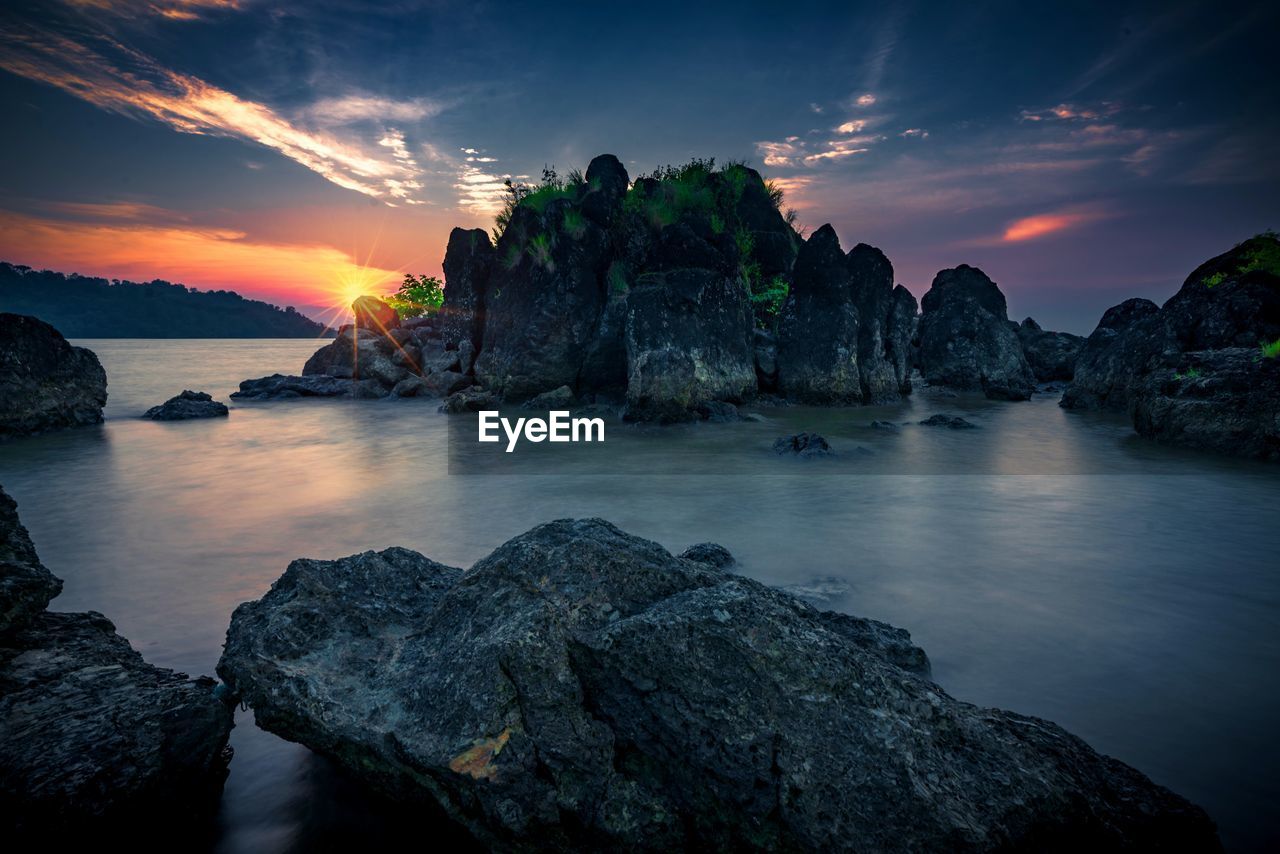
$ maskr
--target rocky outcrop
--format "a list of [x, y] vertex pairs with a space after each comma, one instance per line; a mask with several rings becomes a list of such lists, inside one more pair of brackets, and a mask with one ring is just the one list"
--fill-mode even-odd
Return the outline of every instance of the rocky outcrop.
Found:
[[1138, 434], [1169, 443], [1268, 460], [1280, 459], [1276, 449], [1276, 401], [1280, 399], [1280, 376], [1275, 363], [1280, 344], [1280, 238], [1263, 233], [1197, 267], [1178, 290], [1159, 310], [1147, 300], [1132, 300], [1108, 310], [1082, 350], [1074, 379], [1060, 402], [1064, 408], [1121, 410], [1130, 413]]
[[1260, 356], [1259, 348], [1230, 348], [1182, 353], [1174, 367], [1154, 369], [1132, 388], [1131, 413], [1137, 434], [1164, 443], [1270, 461], [1280, 461], [1280, 358]]
[[10, 842], [47, 841], [107, 829], [147, 837], [158, 827], [174, 827], [189, 833], [192, 821], [212, 816], [226, 772], [227, 738], [232, 725], [232, 708], [215, 694], [215, 682], [210, 678], [189, 679], [186, 675], [148, 665], [104, 616], [94, 613], [54, 613], [43, 610], [61, 583], [40, 565], [28, 535], [18, 522], [13, 501], [0, 490], [0, 717], [0, 825]]
[[919, 424], [923, 426], [940, 427], [956, 430], [967, 429], [975, 429], [977, 426], [960, 416], [953, 416], [943, 413], [939, 413], [920, 421]]
[[72, 346], [54, 327], [33, 317], [0, 312], [0, 439], [37, 434], [68, 427], [101, 423], [103, 419], [102, 409], [107, 399], [105, 372], [95, 354], [86, 348]]
[[378, 297], [370, 295], [366, 295], [355, 298], [351, 306], [355, 326], [376, 333], [385, 333], [400, 327], [400, 320], [396, 310]]
[[1085, 342], [1084, 338], [1069, 333], [1044, 330], [1034, 319], [1028, 317], [1015, 327], [1015, 331], [1022, 345], [1024, 354], [1037, 382], [1042, 383], [1072, 380], [1076, 360]]
[[229, 411], [226, 405], [214, 400], [208, 393], [184, 390], [179, 395], [169, 399], [163, 404], [148, 409], [143, 417], [153, 420], [168, 421], [227, 416]]
[[920, 370], [928, 383], [960, 390], [982, 391], [989, 399], [1028, 400], [1035, 389], [1035, 378], [1018, 336], [1008, 323], [1006, 300], [997, 286], [979, 269], [964, 264], [956, 268], [940, 271], [922, 300], [918, 333]]
[[28, 624], [46, 609], [50, 601], [60, 593], [63, 583], [41, 564], [27, 530], [19, 521], [16, 502], [0, 487], [0, 638]]
[[481, 229], [454, 228], [450, 234], [443, 263], [445, 282], [444, 300], [440, 312], [441, 338], [446, 349], [456, 349], [463, 342], [470, 342], [476, 353], [481, 349], [485, 319], [485, 301], [495, 255], [488, 233]]
[[825, 224], [803, 244], [796, 259], [791, 290], [779, 320], [777, 361], [778, 387], [784, 394], [799, 401], [818, 404], [891, 403], [910, 391], [910, 346], [916, 309], [914, 298], [903, 288], [894, 286], [892, 265], [879, 249], [860, 243], [845, 255], [833, 228]]
[[699, 561], [677, 558], [600, 520], [564, 520], [540, 526], [508, 542], [464, 573], [400, 548], [333, 561], [296, 560], [262, 600], [243, 605], [234, 613], [219, 671], [268, 730], [312, 747], [385, 794], [410, 804], [432, 799], [488, 846], [512, 850], [627, 849], [942, 850], [1046, 849], [1217, 850], [1213, 825], [1198, 808], [1047, 721], [958, 702], [918, 672], [923, 659], [899, 630], [844, 615], [823, 613], [795, 598]]
[[1108, 309], [1094, 331], [1086, 340], [1077, 359], [1072, 381], [1060, 402], [1063, 408], [1126, 411], [1130, 400], [1131, 387], [1138, 376], [1156, 367], [1164, 361], [1166, 353], [1174, 349], [1172, 338], [1158, 316], [1159, 307], [1148, 299], [1134, 298]]

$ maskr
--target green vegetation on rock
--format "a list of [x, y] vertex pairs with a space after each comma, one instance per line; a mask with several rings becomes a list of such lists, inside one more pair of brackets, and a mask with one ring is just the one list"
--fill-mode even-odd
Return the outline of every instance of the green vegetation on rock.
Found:
[[418, 317], [438, 311], [444, 301], [444, 285], [438, 278], [406, 273], [397, 291], [383, 300], [393, 308], [401, 319]]

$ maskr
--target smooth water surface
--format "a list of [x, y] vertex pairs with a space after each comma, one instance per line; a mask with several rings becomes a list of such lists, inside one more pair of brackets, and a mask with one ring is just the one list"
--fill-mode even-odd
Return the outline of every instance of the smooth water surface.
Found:
[[[921, 396], [892, 409], [763, 409], [764, 423], [647, 428], [608, 423], [607, 466], [565, 463], [561, 474], [448, 475], [448, 421], [429, 400], [251, 402], [233, 406], [230, 418], [180, 423], [143, 422], [138, 414], [187, 387], [225, 399], [242, 378], [299, 370], [316, 341], [86, 341], [106, 366], [110, 383], [106, 425], [0, 444], [0, 482], [16, 499], [45, 564], [67, 583], [55, 609], [102, 611], [153, 664], [212, 674], [231, 612], [238, 602], [259, 597], [295, 557], [331, 558], [401, 544], [449, 564], [467, 566], [510, 537], [553, 517], [599, 516], [675, 550], [706, 539], [728, 546], [746, 573], [771, 584], [803, 586], [826, 596], [826, 606], [903, 625], [930, 654], [936, 679], [953, 697], [1049, 718], [1205, 807], [1218, 822], [1228, 848], [1257, 851], [1280, 844], [1280, 751], [1273, 726], [1280, 710], [1280, 518], [1274, 502], [1280, 475], [1274, 468], [1160, 449], [1134, 438], [1122, 420], [1062, 412], [1053, 396], [1003, 404]], [[375, 844], [393, 831], [391, 817], [307, 751], [254, 728], [251, 715], [240, 714], [232, 738], [235, 752], [219, 818], [217, 851], [264, 852], [306, 849], [318, 841]], [[831, 463], [779, 459], [767, 449], [775, 436], [816, 428], [839, 449], [868, 448], [864, 469], [850, 453]], [[913, 425], [936, 410], [964, 414], [980, 429], [951, 432]], [[897, 434], [867, 428], [873, 417], [907, 423]]]

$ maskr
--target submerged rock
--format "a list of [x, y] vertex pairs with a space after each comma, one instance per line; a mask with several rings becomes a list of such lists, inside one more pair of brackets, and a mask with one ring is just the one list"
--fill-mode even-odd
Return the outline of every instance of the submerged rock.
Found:
[[964, 264], [956, 268], [940, 271], [922, 300], [918, 334], [920, 367], [926, 382], [959, 390], [981, 390], [989, 399], [1028, 400], [1035, 389], [1035, 377], [1023, 351], [1022, 343], [1009, 324], [1005, 299], [998, 287], [979, 269]]
[[803, 432], [779, 438], [773, 444], [774, 453], [781, 455], [793, 455], [803, 457], [834, 456], [836, 452], [831, 447], [825, 438], [816, 433]]
[[661, 546], [626, 534], [602, 520], [564, 520], [537, 527], [500, 547], [465, 573], [399, 548], [332, 561], [296, 560], [263, 598], [235, 610], [219, 671], [255, 712], [260, 726], [321, 752], [381, 792], [410, 805], [432, 799], [486, 844], [509, 850], [562, 850], [566, 848], [858, 850], [1219, 849], [1212, 824], [1200, 809], [1046, 721], [958, 702], [917, 672], [924, 659], [902, 631], [850, 616], [822, 612], [786, 594], [699, 562], [675, 558]]
[[12, 500], [0, 489], [0, 826], [11, 844], [41, 843], [105, 829], [147, 839], [160, 825], [190, 832], [192, 820], [212, 817], [226, 772], [226, 742], [232, 723], [232, 707], [215, 695], [215, 682], [148, 665], [104, 616], [94, 613], [51, 613], [44, 609], [62, 584], [41, 565]]
[[231, 394], [232, 399], [271, 400], [304, 397], [347, 397], [365, 399], [385, 397], [390, 391], [376, 380], [343, 379], [330, 376], [291, 376], [275, 374], [270, 376], [242, 381], [238, 391]]
[[975, 429], [976, 425], [959, 416], [954, 416], [941, 413], [932, 416], [917, 423], [923, 426], [927, 426], [942, 427], [950, 429]]
[[171, 398], [163, 404], [148, 409], [143, 417], [152, 420], [168, 421], [227, 416], [229, 411], [226, 405], [214, 400], [208, 393], [184, 390], [177, 396]]
[[33, 317], [0, 312], [0, 439], [36, 434], [69, 427], [101, 423], [103, 419], [102, 409], [107, 399], [107, 380], [105, 372], [95, 354], [86, 348], [73, 346], [53, 327]]

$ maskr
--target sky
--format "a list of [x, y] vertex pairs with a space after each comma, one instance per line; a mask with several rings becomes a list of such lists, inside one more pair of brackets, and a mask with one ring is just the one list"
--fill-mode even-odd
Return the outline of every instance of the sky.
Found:
[[746, 161], [780, 183], [808, 231], [831, 222], [847, 250], [862, 241], [884, 249], [899, 281], [920, 298], [938, 270], [964, 263], [980, 266], [1006, 293], [1014, 319], [1030, 315], [1047, 327], [1088, 334], [1106, 308], [1134, 295], [1164, 301], [1198, 263], [1265, 229], [1280, 229], [1279, 3], [680, 3], [606, 4], [201, 0], [42, 0], [6, 3], [0, 15], [0, 92], [6, 118], [0, 140], [0, 260], [67, 272], [226, 289], [319, 315], [358, 292], [391, 290], [405, 271], [437, 276], [451, 227], [490, 227], [504, 177], [538, 176], [547, 164], [563, 173], [609, 151], [635, 175], [696, 157]]

